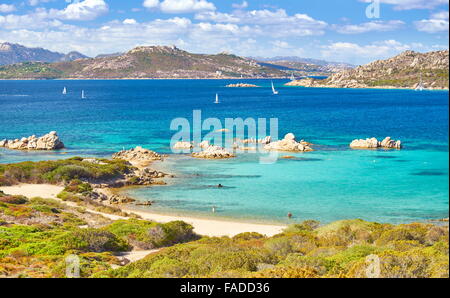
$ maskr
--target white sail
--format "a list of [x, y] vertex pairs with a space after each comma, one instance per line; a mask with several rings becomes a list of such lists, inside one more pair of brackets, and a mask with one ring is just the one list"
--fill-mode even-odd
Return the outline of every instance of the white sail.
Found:
[[295, 78], [293, 72], [291, 75], [291, 79], [290, 77], [291, 81], [295, 81]]
[[271, 82], [272, 86], [272, 91], [274, 95], [277, 95], [278, 94], [278, 90], [277, 92], [274, 86], [273, 81]]
[[81, 97], [83, 99], [87, 98], [85, 97], [85, 93], [84, 90], [82, 90]]
[[219, 104], [220, 103], [219, 100], [219, 96], [216, 92], [216, 95], [215, 104]]
[[67, 90], [65, 86], [62, 92], [62, 94], [65, 94], [63, 95], [67, 94]]

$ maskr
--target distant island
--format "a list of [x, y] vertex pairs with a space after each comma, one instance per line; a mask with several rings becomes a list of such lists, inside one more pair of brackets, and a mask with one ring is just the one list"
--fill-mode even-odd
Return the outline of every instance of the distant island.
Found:
[[375, 61], [366, 65], [336, 73], [324, 80], [309, 78], [293, 81], [286, 84], [286, 86], [318, 87], [337, 88], [400, 88], [415, 89], [420, 85], [427, 89], [449, 89], [449, 50], [424, 53], [420, 53], [412, 51], [406, 51], [390, 59]]

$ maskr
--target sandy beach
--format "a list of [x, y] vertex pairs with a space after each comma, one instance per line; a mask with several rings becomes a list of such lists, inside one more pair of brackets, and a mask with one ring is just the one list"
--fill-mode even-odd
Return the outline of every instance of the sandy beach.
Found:
[[[149, 212], [131, 210], [127, 208], [121, 207], [123, 211], [136, 214], [142, 217], [142, 219], [165, 223], [172, 221], [183, 221], [194, 226], [194, 231], [198, 234], [208, 236], [217, 236], [215, 237], [227, 236], [231, 237], [244, 232], [256, 232], [270, 237], [281, 232], [287, 226], [279, 225], [271, 225], [259, 224], [231, 221], [207, 219], [203, 219], [186, 216], [177, 216], [156, 214]], [[56, 195], [63, 190], [64, 187], [46, 184], [22, 184], [14, 186], [0, 187], [0, 190], [7, 194], [14, 195], [22, 195], [30, 198], [35, 197], [49, 198], [59, 200]], [[113, 220], [126, 219], [123, 217], [90, 210], [90, 212], [102, 215]], [[63, 202], [70, 206], [77, 206], [76, 203], [68, 202]]]

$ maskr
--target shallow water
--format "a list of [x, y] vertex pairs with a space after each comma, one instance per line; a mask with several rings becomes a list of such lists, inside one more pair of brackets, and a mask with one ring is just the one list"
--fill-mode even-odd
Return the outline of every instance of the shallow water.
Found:
[[[291, 132], [304, 139], [319, 145], [314, 153], [295, 154], [296, 159], [282, 159], [271, 165], [259, 164], [257, 154], [241, 154], [235, 159], [220, 161], [202, 161], [183, 156], [169, 158], [164, 167], [177, 175], [168, 186], [129, 190], [131, 194], [143, 199], [157, 201], [149, 210], [211, 216], [211, 206], [217, 206], [218, 216], [265, 221], [284, 221], [288, 212], [294, 213], [295, 220], [316, 219], [325, 222], [347, 218], [358, 218], [391, 223], [418, 221], [448, 217], [448, 92], [436, 91], [320, 89], [282, 87], [283, 81], [275, 81], [280, 96], [271, 96], [270, 81], [244, 81], [265, 87], [246, 89], [224, 88], [231, 80], [157, 80], [152, 81], [0, 81], [0, 139], [43, 134], [56, 129], [68, 148], [59, 152], [19, 152], [0, 149], [0, 163], [61, 158], [77, 155], [86, 156], [108, 156], [115, 151], [139, 145], [164, 153], [169, 153], [169, 143], [173, 132], [169, 128], [171, 120], [178, 117], [192, 118], [192, 109], [201, 109], [203, 117], [279, 118], [280, 135]], [[404, 150], [349, 150], [348, 145], [353, 138], [380, 137], [388, 136], [402, 140], [405, 146]], [[214, 105], [215, 92], [220, 94], [222, 104]], [[88, 99], [80, 100], [81, 89], [85, 90]], [[69, 95], [64, 96], [60, 93], [66, 85]], [[213, 187], [220, 183], [226, 187], [222, 188]]]

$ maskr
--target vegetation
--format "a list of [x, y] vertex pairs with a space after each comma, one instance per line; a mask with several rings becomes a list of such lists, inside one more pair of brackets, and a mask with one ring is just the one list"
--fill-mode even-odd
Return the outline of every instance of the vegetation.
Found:
[[[93, 182], [112, 179], [120, 177], [134, 169], [126, 161], [120, 160], [112, 160], [102, 159], [100, 163], [94, 163], [83, 161], [83, 158], [75, 157], [70, 159], [62, 160], [31, 162], [32, 161], [13, 164], [0, 164], [0, 186], [13, 185], [19, 183], [49, 183], [54, 184], [63, 183], [67, 183], [75, 179], [80, 179]], [[87, 187], [86, 184], [80, 187]]]
[[63, 72], [55, 68], [49, 63], [31, 62], [26, 62], [12, 65], [0, 66], [0, 79], [32, 79], [36, 78], [43, 79], [53, 79], [58, 78], [62, 76]]
[[133, 219], [113, 222], [98, 215], [86, 212], [85, 209], [69, 207], [57, 201], [39, 198], [28, 199], [20, 196], [10, 196], [0, 192], [0, 276], [17, 277], [65, 277], [65, 260], [67, 256], [75, 254], [80, 258], [81, 277], [88, 277], [96, 273], [111, 269], [111, 265], [120, 265], [120, 260], [113, 255], [118, 252], [128, 251], [133, 248], [146, 249], [157, 248], [193, 240], [199, 238], [193, 232], [193, 227], [183, 222], [174, 222], [163, 224]]
[[429, 224], [419, 224], [393, 225], [372, 223], [359, 220], [345, 220], [321, 227], [317, 227], [314, 221], [290, 227], [283, 233], [270, 238], [254, 233], [241, 234], [231, 238], [203, 238], [197, 241], [176, 245], [151, 255], [140, 261], [115, 270], [110, 270], [94, 274], [95, 277], [136, 277], [140, 278], [151, 277], [257, 277], [282, 278], [347, 277], [367, 277], [368, 262], [368, 256], [375, 255], [380, 262], [380, 277], [448, 277], [448, 227], [441, 227]]

